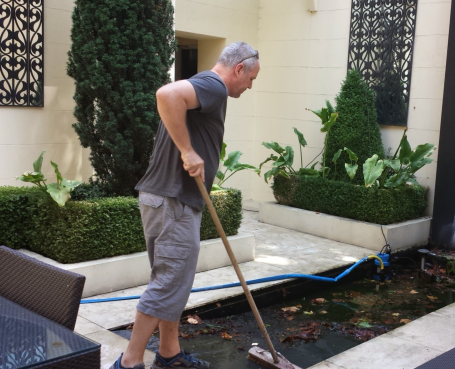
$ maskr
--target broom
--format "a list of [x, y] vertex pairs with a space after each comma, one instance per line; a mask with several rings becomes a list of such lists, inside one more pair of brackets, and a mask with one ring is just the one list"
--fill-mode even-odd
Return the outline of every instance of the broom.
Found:
[[248, 359], [261, 365], [267, 368], [276, 369], [301, 369], [301, 368], [291, 363], [280, 354], [276, 352], [271, 341], [261, 317], [241, 271], [231, 247], [209, 196], [200, 176], [196, 176], [195, 179], [209, 211], [211, 215], [217, 230], [222, 240], [230, 259], [238, 277], [251, 308], [253, 312], [259, 327], [266, 341], [269, 350], [264, 350], [256, 346], [250, 349], [248, 355]]

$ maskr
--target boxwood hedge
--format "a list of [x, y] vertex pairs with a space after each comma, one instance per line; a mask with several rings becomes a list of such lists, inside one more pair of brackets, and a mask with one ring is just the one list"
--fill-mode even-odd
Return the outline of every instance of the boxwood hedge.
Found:
[[280, 204], [323, 213], [384, 225], [414, 219], [422, 216], [427, 204], [427, 189], [420, 186], [408, 186], [391, 189], [381, 189], [367, 188], [349, 183], [318, 178], [301, 178], [293, 175], [288, 179], [280, 176], [275, 178], [272, 186], [275, 197]]
[[[68, 201], [64, 207], [60, 207], [45, 193], [38, 188], [22, 187], [0, 187], [0, 244], [15, 248], [27, 248], [62, 263], [74, 263], [118, 255], [127, 254], [146, 250], [137, 198], [129, 197], [109, 197], [83, 201]], [[236, 235], [241, 222], [241, 191], [233, 189], [210, 194], [213, 202], [227, 235]], [[201, 240], [219, 237], [208, 212], [204, 208], [201, 229]]]

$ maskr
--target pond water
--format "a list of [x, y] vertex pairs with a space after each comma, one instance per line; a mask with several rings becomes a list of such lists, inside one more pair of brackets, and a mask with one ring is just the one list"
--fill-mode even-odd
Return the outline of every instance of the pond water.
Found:
[[[410, 262], [410, 267], [405, 267], [391, 280], [382, 282], [366, 279], [344, 284], [328, 284], [326, 289], [260, 309], [261, 315], [276, 350], [281, 353], [291, 362], [303, 368], [307, 368], [330, 357], [349, 349], [359, 344], [403, 325], [454, 302], [455, 294], [455, 282], [453, 278], [447, 277], [445, 269], [437, 267], [426, 273], [421, 272]], [[181, 320], [180, 334], [182, 347], [203, 359], [211, 362], [211, 367], [221, 369], [259, 368], [258, 364], [253, 363], [246, 359], [247, 353], [252, 344], [258, 344], [262, 349], [267, 347], [252, 313], [245, 313], [209, 320], [202, 320], [196, 316], [188, 316]], [[148, 348], [157, 352], [159, 340], [158, 332], [149, 341]], [[115, 331], [126, 338], [130, 338], [131, 330]]]

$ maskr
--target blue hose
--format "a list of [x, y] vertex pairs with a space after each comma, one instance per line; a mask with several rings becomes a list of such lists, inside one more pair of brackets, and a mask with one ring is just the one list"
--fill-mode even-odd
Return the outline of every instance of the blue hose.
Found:
[[[319, 276], [303, 274], [285, 274], [262, 278], [246, 281], [247, 285], [273, 281], [296, 278], [301, 278], [320, 281], [329, 282], [336, 282], [347, 275], [355, 268], [359, 265], [368, 260], [372, 258], [378, 259], [378, 257], [374, 255], [370, 255], [360, 260], [336, 277], [335, 278], [331, 278]], [[140, 295], [135, 296], [117, 297], [110, 298], [98, 299], [87, 299], [81, 300], [81, 304], [116, 301], [135, 299], [139, 299]], [[232, 283], [221, 285], [197, 288], [193, 288], [190, 292], [199, 292], [220, 289], [235, 287], [240, 286], [240, 282]], [[382, 261], [380, 261], [381, 265], [383, 269]]]

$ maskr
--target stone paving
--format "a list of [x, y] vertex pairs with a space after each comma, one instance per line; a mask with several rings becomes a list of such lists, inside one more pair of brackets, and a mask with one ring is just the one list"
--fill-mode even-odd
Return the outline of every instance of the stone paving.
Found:
[[[257, 204], [248, 201], [244, 206], [244, 219], [239, 232], [253, 234], [256, 242], [256, 260], [239, 265], [246, 280], [262, 277], [291, 273], [316, 274], [328, 270], [349, 265], [367, 255], [376, 254], [375, 251], [261, 223], [258, 222]], [[455, 347], [455, 304], [436, 312], [335, 356], [313, 367], [318, 369], [365, 368], [411, 369]], [[136, 300], [120, 301], [81, 305], [75, 331], [93, 340], [102, 344], [102, 369], [107, 369], [126, 347], [129, 341], [108, 330], [134, 322]], [[233, 266], [196, 273], [194, 287], [202, 287], [238, 281]], [[187, 309], [226, 299], [243, 293], [241, 286], [227, 289], [192, 293], [187, 304]], [[134, 288], [91, 297], [96, 298], [139, 295], [147, 286], [139, 286]], [[273, 281], [249, 286], [251, 290], [261, 289], [284, 281]], [[145, 358], [146, 367], [153, 361], [154, 353], [147, 351]]]

